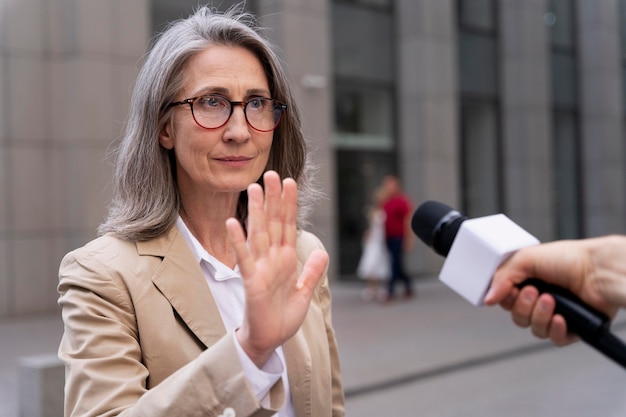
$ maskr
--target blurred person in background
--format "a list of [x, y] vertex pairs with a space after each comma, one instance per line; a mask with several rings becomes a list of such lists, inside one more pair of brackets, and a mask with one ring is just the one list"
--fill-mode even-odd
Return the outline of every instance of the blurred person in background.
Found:
[[386, 215], [382, 206], [386, 199], [385, 189], [381, 187], [374, 192], [372, 204], [368, 209], [366, 214], [368, 225], [363, 237], [363, 248], [356, 272], [357, 277], [365, 281], [366, 285], [362, 292], [362, 298], [366, 301], [379, 300], [383, 301], [387, 294], [386, 289], [379, 285], [390, 279], [391, 271], [391, 266], [389, 252], [386, 245], [385, 236], [385, 221]]
[[206, 7], [169, 26], [154, 43], [139, 74], [133, 94], [126, 133], [118, 149], [114, 179], [114, 197], [106, 221], [99, 227], [100, 237], [65, 256], [60, 267], [59, 298], [65, 330], [58, 352], [66, 367], [65, 416], [135, 415], [156, 416], [344, 416], [343, 395], [336, 342], [331, 322], [331, 300], [326, 273], [329, 257], [318, 238], [303, 229], [307, 212], [317, 195], [311, 184], [306, 149], [297, 108], [276, 54], [255, 29], [254, 19], [239, 6], [223, 14]]
[[386, 199], [383, 205], [383, 209], [385, 213], [385, 237], [391, 260], [391, 276], [388, 282], [386, 301], [390, 301], [394, 299], [395, 295], [395, 287], [397, 282], [400, 281], [404, 284], [404, 298], [410, 298], [414, 296], [414, 291], [411, 279], [405, 271], [404, 260], [404, 253], [409, 251], [413, 248], [414, 242], [414, 237], [410, 225], [412, 210], [412, 203], [408, 196], [403, 192], [399, 178], [394, 175], [387, 175], [383, 181], [383, 188], [385, 191]]

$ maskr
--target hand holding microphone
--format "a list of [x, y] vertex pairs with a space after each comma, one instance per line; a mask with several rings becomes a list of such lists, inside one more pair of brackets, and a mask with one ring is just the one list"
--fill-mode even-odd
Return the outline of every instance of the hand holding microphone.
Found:
[[[558, 269], [551, 275], [539, 274], [538, 264], [549, 266], [543, 262], [550, 258], [550, 254], [544, 254], [544, 258], [535, 260], [534, 264], [526, 259], [523, 254], [540, 250], [539, 241], [502, 214], [469, 219], [457, 211], [440, 202], [428, 201], [417, 208], [412, 220], [412, 229], [421, 240], [446, 258], [439, 277], [446, 284], [475, 305], [502, 303], [503, 307], [512, 311], [514, 322], [523, 327], [531, 326], [537, 337], [551, 337], [556, 344], [565, 344], [575, 340], [574, 334], [626, 368], [626, 346], [609, 331], [610, 321], [617, 309], [606, 302], [602, 302], [600, 297], [584, 294], [574, 285], [566, 285], [567, 277], [549, 279], [563, 271]], [[626, 301], [626, 281], [622, 280], [622, 299]], [[578, 291], [593, 307], [568, 290]], [[553, 253], [555, 257], [561, 256], [561, 261], [568, 262], [564, 255]], [[576, 262], [576, 256], [570, 256], [570, 262]], [[626, 275], [626, 259], [622, 270]], [[622, 253], [626, 252], [626, 248], [622, 247]], [[497, 277], [492, 282], [497, 270]]]
[[523, 327], [531, 327], [534, 335], [541, 338], [550, 338], [557, 346], [569, 343], [573, 339], [566, 333], [566, 325], [562, 317], [550, 315], [554, 303], [552, 299], [536, 293], [530, 288], [518, 292], [514, 285], [529, 276], [533, 276], [566, 289], [577, 295], [587, 303], [611, 317], [615, 316], [619, 307], [626, 307], [626, 237], [614, 235], [595, 238], [552, 242], [520, 250], [498, 268], [494, 275], [493, 281], [484, 303], [490, 306], [499, 303], [504, 308], [511, 311], [514, 322]]

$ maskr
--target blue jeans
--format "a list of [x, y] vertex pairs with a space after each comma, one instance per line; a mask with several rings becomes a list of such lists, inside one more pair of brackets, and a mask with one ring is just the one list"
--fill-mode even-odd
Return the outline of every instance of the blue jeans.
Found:
[[404, 269], [403, 258], [404, 251], [403, 250], [403, 237], [391, 237], [386, 240], [391, 259], [391, 277], [388, 283], [388, 296], [393, 298], [396, 282], [400, 280], [403, 282], [405, 289], [405, 295], [411, 295], [413, 294], [411, 281]]

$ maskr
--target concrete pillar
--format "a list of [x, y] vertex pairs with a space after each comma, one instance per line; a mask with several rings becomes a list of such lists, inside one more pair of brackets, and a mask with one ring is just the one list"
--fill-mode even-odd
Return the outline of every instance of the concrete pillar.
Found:
[[[398, 147], [399, 166], [405, 189], [416, 205], [432, 198], [458, 208], [459, 201], [458, 127], [457, 114], [457, 38], [455, 12], [455, 2], [451, 0], [399, 0], [395, 2], [398, 47], [397, 51]], [[413, 274], [430, 274], [439, 270], [442, 259], [419, 241], [413, 254], [406, 257], [408, 271]]]
[[594, 0], [579, 0], [577, 4], [579, 61], [581, 135], [582, 139], [582, 154], [585, 225], [584, 233], [588, 236], [626, 232], [626, 202], [625, 191], [626, 169], [626, 154], [623, 134], [624, 104], [622, 100], [623, 76], [620, 37], [619, 0], [598, 1]]
[[54, 0], [0, 1], [0, 196], [0, 317], [49, 311], [56, 309], [57, 272], [62, 255], [95, 237], [97, 227], [104, 217], [110, 194], [111, 161], [106, 159], [113, 143], [121, 134], [140, 60], [148, 46], [149, 0], [74, 1]]

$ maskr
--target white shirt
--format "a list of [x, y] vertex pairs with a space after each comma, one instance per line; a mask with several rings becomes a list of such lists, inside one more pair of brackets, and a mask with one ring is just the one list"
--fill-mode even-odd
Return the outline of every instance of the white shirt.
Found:
[[295, 413], [291, 398], [283, 350], [282, 346], [276, 350], [261, 370], [256, 366], [243, 350], [234, 334], [235, 330], [240, 327], [243, 320], [245, 297], [243, 282], [238, 266], [233, 270], [209, 254], [191, 232], [180, 216], [176, 220], [176, 226], [190, 247], [199, 264], [212, 293], [227, 331], [232, 333], [244, 371], [259, 401], [265, 406], [269, 406], [269, 390], [282, 376], [286, 401], [285, 406], [274, 416], [281, 417], [294, 417]]

